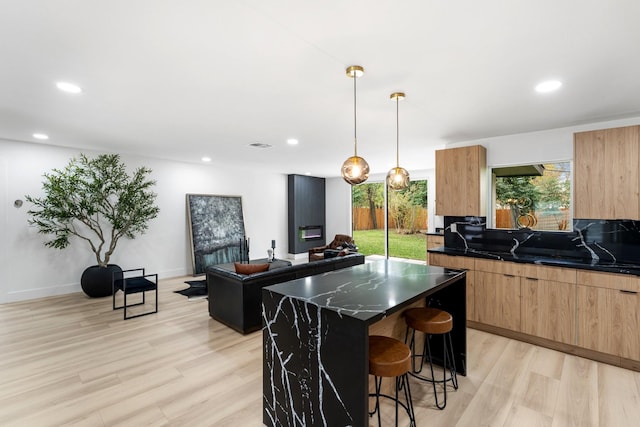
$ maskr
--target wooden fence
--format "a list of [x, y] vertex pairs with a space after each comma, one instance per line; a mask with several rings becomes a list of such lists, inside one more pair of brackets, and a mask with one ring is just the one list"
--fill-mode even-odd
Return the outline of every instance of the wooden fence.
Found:
[[[370, 208], [353, 208], [353, 225], [355, 230], [370, 230], [374, 228]], [[415, 225], [414, 229], [425, 231], [427, 230], [428, 219], [427, 208], [414, 207], [414, 225]], [[384, 208], [376, 208], [375, 211], [377, 227], [375, 229], [384, 229]], [[389, 228], [396, 228], [395, 222], [392, 216], [389, 216]]]
[[[569, 225], [569, 212], [566, 210], [557, 215], [541, 215], [534, 213], [536, 224], [531, 228], [535, 230], [546, 230], [550, 231], [557, 230], [566, 230]], [[513, 228], [510, 209], [496, 209], [496, 228]]]
[[[569, 223], [569, 213], [566, 211], [559, 216], [553, 215], [536, 215], [537, 224], [531, 228], [541, 230], [565, 230]], [[355, 230], [369, 230], [374, 229], [373, 222], [369, 208], [353, 208], [353, 222]], [[427, 231], [428, 215], [426, 208], [415, 207], [414, 229]], [[496, 209], [496, 228], [512, 228], [511, 221], [511, 214], [510, 209]], [[384, 229], [384, 208], [376, 208], [375, 211], [377, 225], [376, 229]], [[389, 228], [396, 228], [395, 220], [390, 215], [389, 220]]]

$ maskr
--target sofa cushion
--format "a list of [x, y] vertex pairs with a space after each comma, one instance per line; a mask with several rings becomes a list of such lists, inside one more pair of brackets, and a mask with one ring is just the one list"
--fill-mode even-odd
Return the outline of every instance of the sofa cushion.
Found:
[[260, 272], [264, 272], [269, 270], [269, 263], [261, 264], [244, 264], [236, 262], [234, 264], [236, 274], [244, 274], [246, 275]]

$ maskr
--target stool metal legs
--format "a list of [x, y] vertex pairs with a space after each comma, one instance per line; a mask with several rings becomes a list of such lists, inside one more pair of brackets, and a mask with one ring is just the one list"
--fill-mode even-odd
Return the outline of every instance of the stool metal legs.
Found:
[[[375, 396], [376, 400], [375, 406], [373, 411], [369, 413], [370, 418], [377, 413], [378, 422], [378, 426], [381, 427], [381, 414], [379, 402], [379, 398], [382, 397], [390, 399], [395, 401], [395, 426], [398, 427], [398, 407], [401, 406], [405, 409], [410, 419], [410, 427], [416, 427], [416, 423], [408, 376], [407, 372], [399, 377], [395, 377], [395, 397], [387, 395], [381, 393], [381, 389], [382, 377], [374, 376], [376, 394], [370, 394], [370, 396]], [[405, 403], [401, 402], [398, 396], [398, 391], [404, 389], [404, 393]]]
[[[447, 391], [447, 383], [449, 380], [457, 391], [458, 386], [453, 348], [451, 336], [450, 332], [442, 334], [443, 342], [443, 375], [442, 380], [436, 380], [433, 366], [430, 340], [433, 335], [425, 334], [424, 343], [422, 354], [415, 353], [415, 330], [412, 329], [410, 342], [408, 344], [412, 352], [412, 371], [409, 373], [414, 377], [421, 380], [431, 382], [433, 386], [434, 393], [437, 409], [443, 409], [446, 407]], [[426, 357], [430, 367], [431, 378], [420, 375], [422, 371], [425, 361]], [[436, 384], [442, 384], [443, 392], [443, 400], [441, 404], [439, 401]], [[405, 344], [409, 337], [409, 327], [407, 327], [405, 338]], [[419, 367], [416, 367], [416, 358], [419, 358]], [[447, 369], [450, 375], [447, 378]]]

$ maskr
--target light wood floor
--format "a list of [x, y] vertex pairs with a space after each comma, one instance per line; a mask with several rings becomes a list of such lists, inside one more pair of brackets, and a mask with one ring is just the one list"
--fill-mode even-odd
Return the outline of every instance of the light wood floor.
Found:
[[[172, 291], [186, 287], [184, 277], [161, 281], [159, 314], [123, 321], [121, 311], [112, 312], [110, 298], [90, 299], [80, 293], [25, 302], [0, 305], [0, 426], [143, 426], [258, 426], [262, 425], [262, 377], [261, 334], [241, 335], [208, 317], [207, 300], [190, 301]], [[426, 384], [412, 383], [419, 426], [640, 426], [640, 373], [626, 370], [470, 329], [468, 335], [468, 377], [460, 377], [459, 391], [450, 393], [445, 411], [434, 410], [432, 393]], [[391, 405], [386, 405], [385, 416], [390, 413]]]

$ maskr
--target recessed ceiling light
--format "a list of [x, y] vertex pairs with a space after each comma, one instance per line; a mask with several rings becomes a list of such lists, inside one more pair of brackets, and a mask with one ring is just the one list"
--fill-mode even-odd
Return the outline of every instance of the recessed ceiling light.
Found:
[[305, 172], [305, 175], [309, 176], [312, 174], [309, 172]]
[[35, 139], [44, 140], [48, 140], [49, 138], [49, 136], [45, 134], [41, 133], [35, 133], [32, 135]]
[[79, 86], [72, 83], [66, 82], [56, 82], [56, 87], [60, 90], [68, 93], [77, 94], [82, 92], [82, 90]]
[[290, 145], [296, 145], [300, 142], [296, 139], [292, 138], [288, 139], [287, 138], [287, 143]]
[[211, 160], [211, 158], [209, 157], [203, 157], [200, 159], [204, 162], [210, 162]]
[[540, 93], [552, 92], [558, 89], [562, 86], [562, 82], [555, 80], [549, 80], [551, 81], [547, 81], [539, 83], [535, 88], [536, 91]]
[[258, 148], [269, 148], [273, 147], [269, 144], [263, 143], [256, 143], [258, 142], [249, 144], [251, 147]]

